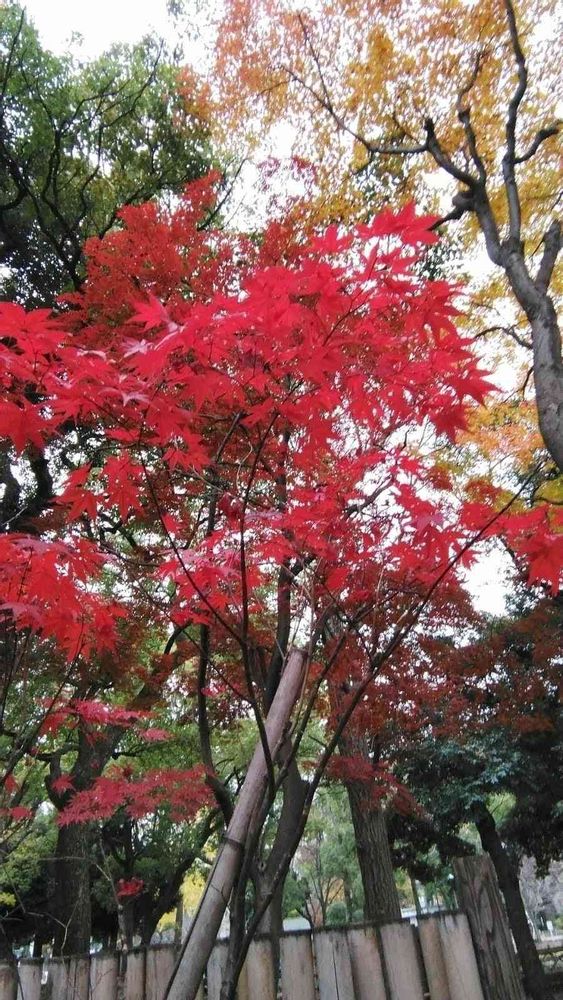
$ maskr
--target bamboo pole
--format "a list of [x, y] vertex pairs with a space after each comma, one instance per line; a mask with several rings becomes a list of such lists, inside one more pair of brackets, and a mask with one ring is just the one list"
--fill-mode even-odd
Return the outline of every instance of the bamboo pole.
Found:
[[[165, 992], [163, 1000], [195, 1000], [202, 977], [217, 936], [243, 856], [246, 837], [253, 814], [262, 799], [267, 781], [267, 769], [263, 746], [261, 741], [256, 748], [227, 830], [218, 853], [174, 972]], [[305, 653], [294, 649], [290, 653], [265, 723], [265, 731], [271, 759], [275, 760], [283, 741], [287, 725], [302, 688], [305, 665]]]

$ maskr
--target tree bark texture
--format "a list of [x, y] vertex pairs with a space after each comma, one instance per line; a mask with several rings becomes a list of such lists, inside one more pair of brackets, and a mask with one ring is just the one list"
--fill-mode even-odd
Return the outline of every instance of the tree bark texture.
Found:
[[461, 907], [465, 912], [469, 922], [485, 1000], [525, 1000], [520, 971], [510, 932], [505, 909], [492, 862], [488, 854], [454, 859], [453, 863], [456, 880], [456, 891]]
[[492, 815], [485, 809], [482, 816], [476, 823], [483, 848], [490, 856], [494, 866], [499, 886], [503, 895], [510, 927], [521, 964], [526, 992], [534, 1000], [548, 1000], [550, 994], [545, 973], [535, 945], [520, 892], [518, 872], [503, 844]]
[[89, 954], [91, 933], [90, 870], [92, 843], [92, 831], [89, 824], [70, 824], [59, 828], [55, 857], [55, 883], [56, 887], [54, 953], [55, 957], [63, 957]]
[[[389, 842], [385, 812], [381, 805], [375, 802], [369, 789], [364, 782], [345, 781], [355, 835], [355, 842], [364, 893], [364, 915], [366, 920], [382, 922], [392, 922], [401, 919], [400, 901], [395, 883], [391, 851]], [[365, 741], [352, 735], [344, 734], [339, 740], [339, 749], [342, 754], [349, 757], [361, 755], [368, 758], [369, 754]]]
[[401, 911], [399, 898], [395, 882], [385, 814], [384, 809], [369, 802], [369, 796], [359, 783], [346, 783], [355, 834], [356, 847], [364, 892], [364, 914], [367, 921], [392, 922], [401, 919]]

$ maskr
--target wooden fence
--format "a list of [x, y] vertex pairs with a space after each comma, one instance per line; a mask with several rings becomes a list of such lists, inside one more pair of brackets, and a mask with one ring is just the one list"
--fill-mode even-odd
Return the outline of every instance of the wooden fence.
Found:
[[[416, 928], [406, 921], [376, 926], [368, 925], [287, 933], [281, 938], [281, 967], [280, 988], [282, 1000], [461, 1000], [487, 1000], [482, 988], [467, 917], [460, 912], [423, 917]], [[120, 977], [119, 955], [101, 953], [65, 962], [61, 960], [21, 960], [16, 973], [7, 966], [0, 966], [0, 1000], [119, 1000], [161, 1000], [175, 963], [175, 951], [172, 945], [158, 945], [144, 950], [136, 950], [128, 954], [126, 968]], [[251, 945], [238, 987], [238, 1000], [277, 1000], [267, 939], [258, 939]], [[219, 1000], [222, 972], [227, 954], [227, 942], [216, 943], [207, 967], [205, 985], [200, 988], [200, 999]]]

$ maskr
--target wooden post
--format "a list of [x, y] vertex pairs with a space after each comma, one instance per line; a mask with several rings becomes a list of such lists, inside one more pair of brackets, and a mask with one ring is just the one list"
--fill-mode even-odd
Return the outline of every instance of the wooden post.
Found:
[[419, 937], [428, 986], [431, 1000], [452, 1000], [443, 951], [443, 946], [440, 931], [439, 917], [426, 915], [419, 920], [418, 929]]
[[350, 998], [354, 997], [354, 990], [351, 961], [346, 931], [336, 930], [320, 930], [314, 933], [313, 942], [316, 961], [319, 993], [320, 1000], [340, 1000], [345, 997]]
[[146, 959], [146, 1000], [162, 1000], [166, 986], [175, 967], [176, 957], [174, 945], [160, 945], [147, 948]]
[[491, 860], [487, 854], [453, 860], [457, 895], [461, 907], [467, 915], [472, 934], [485, 1000], [525, 1000], [518, 964], [502, 899]]
[[[116, 1000], [118, 994], [117, 990], [118, 974], [118, 955], [99, 953], [91, 956], [90, 965], [90, 987], [89, 1000]], [[23, 1000], [28, 1000], [24, 995]]]
[[[41, 988], [41, 980], [43, 963], [41, 959], [23, 959], [19, 962], [17, 973], [18, 983], [17, 1000], [40, 1000]], [[0, 991], [0, 996], [4, 995]]]
[[451, 1000], [484, 1000], [475, 951], [468, 922], [467, 914], [462, 913], [441, 915], [438, 919], [440, 935]]
[[274, 970], [272, 958], [272, 950], [270, 941], [265, 938], [251, 942], [246, 961], [248, 987], [250, 997], [257, 996], [264, 1000], [276, 1000], [277, 995]]
[[348, 928], [347, 935], [351, 961], [356, 1000], [387, 1000], [381, 957], [379, 950], [376, 931], [373, 927]]
[[301, 1000], [315, 1000], [315, 980], [311, 936], [305, 933], [283, 935], [280, 940], [281, 966], [281, 987], [283, 1000], [293, 1000], [297, 998]]
[[391, 997], [395, 1000], [423, 1000], [424, 995], [419, 962], [413, 927], [407, 922], [383, 924], [380, 931], [383, 948], [383, 956], [389, 984]]
[[126, 955], [125, 988], [125, 1000], [145, 1000], [146, 988], [146, 949], [130, 950]]
[[47, 996], [52, 1000], [88, 1000], [90, 989], [89, 975], [90, 971], [90, 956], [77, 956], [69, 958], [53, 958], [49, 960], [49, 969], [51, 980], [51, 990], [47, 989]]

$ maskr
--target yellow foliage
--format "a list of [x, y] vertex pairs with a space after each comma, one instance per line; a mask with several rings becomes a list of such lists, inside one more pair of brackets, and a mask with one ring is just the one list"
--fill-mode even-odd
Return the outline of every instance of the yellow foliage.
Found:
[[538, 454], [544, 446], [537, 425], [534, 405], [528, 401], [514, 399], [489, 406], [475, 408], [470, 416], [468, 429], [460, 439], [461, 443], [474, 443], [480, 450], [481, 455], [492, 462], [509, 459], [522, 469], [527, 469], [537, 461]]
[[[226, 14], [218, 36], [216, 61], [210, 81], [216, 97], [215, 133], [232, 149], [246, 150], [266, 139], [269, 127], [282, 118], [296, 126], [293, 153], [323, 167], [323, 183], [357, 213], [359, 200], [349, 197], [355, 174], [367, 164], [368, 152], [358, 136], [367, 143], [410, 146], [424, 143], [424, 117], [431, 115], [441, 143], [462, 169], [466, 165], [467, 139], [458, 117], [460, 107], [469, 107], [481, 157], [492, 181], [495, 213], [502, 223], [506, 214], [500, 159], [508, 103], [516, 82], [516, 68], [508, 31], [505, 6], [501, 0], [432, 0], [421, 5], [408, 0], [316, 0], [308, 5], [287, 0], [226, 0]], [[519, 147], [526, 149], [540, 125], [553, 124], [563, 95], [557, 39], [557, 8], [554, 0], [521, 0], [518, 11], [519, 28], [529, 66], [528, 92], [520, 109]], [[538, 240], [557, 191], [561, 164], [557, 136], [543, 143], [539, 154], [518, 169], [528, 240]], [[413, 194], [417, 173], [439, 170], [427, 154], [413, 163], [405, 194]], [[326, 197], [327, 187], [317, 192], [321, 200]]]
[[182, 896], [185, 910], [189, 913], [195, 912], [205, 886], [205, 880], [204, 876], [197, 872], [190, 872], [184, 880], [182, 887]]
[[[517, 115], [515, 168], [522, 215], [521, 236], [531, 276], [536, 274], [542, 250], [542, 240], [558, 203], [562, 160], [560, 134], [551, 134], [537, 143], [538, 130], [557, 126], [563, 107], [563, 80], [559, 42], [563, 8], [553, 0], [394, 0], [225, 0], [225, 16], [220, 28], [210, 84], [216, 103], [215, 138], [242, 155], [267, 146], [271, 128], [282, 120], [293, 127], [291, 153], [314, 166], [300, 209], [302, 225], [366, 217], [387, 202], [413, 198], [426, 210], [448, 211], [459, 182], [447, 177], [427, 148], [429, 117], [441, 148], [459, 173], [481, 167], [486, 177], [486, 189], [500, 241], [507, 237], [507, 194], [503, 174], [507, 119], [519, 77], [509, 17], [513, 11], [527, 66], [527, 84]], [[469, 251], [465, 265], [474, 278], [460, 322], [474, 335], [483, 330], [510, 328], [513, 340], [499, 335], [494, 359], [489, 348], [487, 360], [503, 366], [515, 351], [518, 368], [522, 365], [522, 347], [529, 339], [529, 325], [509, 289], [504, 272], [468, 266], [484, 255], [482, 235], [474, 213], [468, 212], [457, 226]], [[541, 446], [532, 405], [513, 402], [498, 405], [476, 416], [470, 430], [493, 462], [508, 453], [525, 466]], [[549, 290], [557, 302], [562, 290], [562, 267], [553, 276]], [[397, 148], [420, 150], [404, 159], [394, 152]]]

